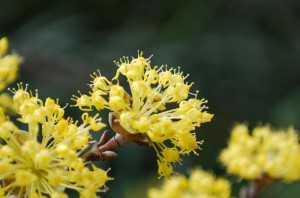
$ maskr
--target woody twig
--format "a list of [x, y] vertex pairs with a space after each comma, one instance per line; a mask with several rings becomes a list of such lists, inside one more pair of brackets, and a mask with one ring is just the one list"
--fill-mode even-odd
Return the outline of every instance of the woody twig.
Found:
[[83, 160], [86, 161], [98, 161], [96, 160], [104, 161], [104, 160], [113, 158], [117, 157], [117, 154], [113, 151], [123, 146], [128, 143], [133, 142], [134, 142], [142, 146], [149, 146], [149, 142], [146, 138], [139, 134], [131, 134], [124, 129], [116, 120], [115, 114], [111, 113], [109, 117], [110, 125], [111, 127], [116, 133], [113, 137], [109, 139], [109, 130], [105, 131], [98, 142], [96, 142], [90, 150], [82, 156]]

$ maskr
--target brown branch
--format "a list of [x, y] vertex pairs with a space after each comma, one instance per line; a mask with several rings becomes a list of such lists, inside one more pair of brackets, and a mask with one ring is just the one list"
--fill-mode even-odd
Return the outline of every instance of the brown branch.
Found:
[[260, 177], [254, 180], [250, 181], [249, 185], [245, 187], [243, 187], [240, 191], [240, 197], [243, 198], [257, 198], [259, 197], [259, 193], [261, 190], [263, 188], [275, 180], [267, 175], [268, 174], [262, 173]]
[[123, 146], [128, 143], [133, 142], [143, 146], [149, 146], [149, 142], [146, 137], [145, 137], [140, 134], [132, 134], [126, 131], [116, 120], [115, 114], [111, 113], [109, 117], [109, 119], [111, 127], [116, 133], [113, 137], [109, 139], [109, 131], [105, 131], [98, 142], [96, 142], [90, 150], [82, 156], [83, 160], [86, 161], [94, 161], [99, 160], [103, 161], [107, 159], [115, 158], [118, 155], [113, 151], [118, 148]]

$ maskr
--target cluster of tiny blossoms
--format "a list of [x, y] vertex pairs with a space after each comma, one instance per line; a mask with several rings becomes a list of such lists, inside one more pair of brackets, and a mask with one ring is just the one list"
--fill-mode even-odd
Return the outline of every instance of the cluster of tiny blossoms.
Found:
[[[19, 55], [15, 54], [7, 54], [8, 46], [8, 41], [6, 37], [0, 39], [0, 92], [1, 92], [11, 83], [16, 79], [18, 70], [19, 69], [19, 65], [21, 61], [21, 57]], [[9, 111], [13, 112], [15, 111], [12, 100], [9, 94], [7, 93], [1, 93], [0, 96], [0, 108], [2, 107], [5, 111]]]
[[300, 179], [300, 148], [298, 135], [293, 128], [289, 128], [285, 131], [281, 130], [276, 131], [271, 129], [269, 126], [260, 126], [253, 129], [252, 134], [250, 134], [247, 126], [240, 124], [233, 129], [230, 139], [228, 147], [221, 152], [220, 159], [222, 163], [226, 166], [228, 172], [239, 176], [246, 179], [251, 179], [251, 180], [260, 178], [261, 174], [266, 174], [270, 177], [276, 179], [282, 179], [288, 182]]
[[[128, 134], [139, 134], [146, 138], [156, 151], [158, 159], [158, 173], [162, 176], [169, 176], [173, 171], [172, 163], [180, 161], [180, 154], [187, 154], [191, 152], [195, 153], [202, 141], [197, 141], [195, 133], [191, 132], [202, 123], [209, 122], [213, 116], [205, 111], [207, 101], [197, 99], [197, 94], [189, 93], [192, 83], [188, 84], [185, 80], [188, 75], [184, 76], [180, 69], [168, 68], [165, 66], [158, 67], [158, 66], [151, 67], [149, 59], [145, 59], [140, 52], [138, 57], [131, 60], [125, 57], [115, 64], [119, 67], [114, 78], [110, 81], [105, 77], [95, 73], [92, 76], [93, 80], [90, 86], [92, 91], [87, 95], [81, 93], [79, 97], [74, 96], [73, 100], [76, 101], [76, 105], [83, 111], [91, 111], [93, 107], [99, 110], [106, 108], [112, 111], [116, 120]], [[130, 93], [125, 91], [126, 87], [119, 84], [121, 76], [125, 76], [129, 85]], [[172, 147], [166, 146], [165, 141], [168, 141]], [[187, 98], [192, 94], [193, 98]]]
[[44, 101], [38, 98], [37, 91], [34, 96], [32, 93], [27, 91], [27, 85], [24, 89], [23, 84], [19, 84], [17, 90], [11, 90], [14, 94], [13, 99], [15, 105], [20, 116], [18, 119], [25, 127], [19, 128], [6, 118], [2, 110], [0, 113], [0, 137], [5, 143], [0, 145], [0, 197], [7, 197], [12, 194], [21, 197], [27, 197], [36, 198], [41, 197], [64, 198], [68, 196], [63, 192], [66, 188], [75, 190], [79, 192], [81, 197], [96, 197], [96, 193], [106, 189], [105, 182], [111, 179], [107, 176], [107, 172], [93, 165], [90, 169], [85, 162], [80, 158], [80, 154], [88, 147], [90, 135], [89, 130], [97, 131], [106, 126], [96, 117], [89, 117], [86, 113], [82, 115], [83, 124], [74, 123], [70, 118], [64, 119], [64, 109], [59, 106], [57, 102], [50, 98], [48, 98]]
[[190, 174], [189, 178], [179, 174], [166, 179], [165, 180], [161, 188], [150, 188], [148, 192], [148, 197], [151, 198], [193, 198], [197, 197], [206, 198], [229, 198], [231, 192], [230, 183], [226, 180], [222, 178], [216, 178], [212, 173], [206, 172], [199, 168], [195, 168], [197, 169], [192, 170]]

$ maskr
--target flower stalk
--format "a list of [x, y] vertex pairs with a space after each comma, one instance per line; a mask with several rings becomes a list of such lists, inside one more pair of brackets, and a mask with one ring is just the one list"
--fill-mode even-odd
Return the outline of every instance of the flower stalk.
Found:
[[275, 180], [267, 175], [268, 174], [262, 173], [260, 177], [256, 179], [250, 181], [249, 185], [247, 187], [243, 187], [240, 191], [240, 197], [243, 198], [258, 198], [261, 190], [262, 189], [266, 186], [270, 184], [270, 183], [274, 181]]

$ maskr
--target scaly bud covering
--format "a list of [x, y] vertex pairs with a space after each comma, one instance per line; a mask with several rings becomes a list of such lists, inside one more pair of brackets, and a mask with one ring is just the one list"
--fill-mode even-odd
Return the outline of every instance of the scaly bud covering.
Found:
[[[95, 73], [90, 76], [94, 79], [90, 85], [91, 90], [89, 94], [80, 94], [80, 96], [74, 96], [73, 99], [81, 110], [86, 111], [92, 111], [94, 108], [98, 110], [108, 109], [112, 111], [114, 119], [111, 124], [112, 128], [118, 133], [127, 134], [139, 134], [146, 138], [156, 151], [158, 158], [158, 171], [161, 176], [168, 176], [173, 172], [172, 163], [180, 161], [180, 155], [192, 152], [196, 153], [202, 141], [197, 141], [195, 133], [193, 131], [203, 123], [210, 121], [213, 116], [205, 111], [207, 101], [203, 99], [197, 100], [197, 94], [190, 93], [190, 89], [193, 83], [188, 84], [185, 80], [188, 75], [184, 76], [180, 69], [168, 68], [164, 66], [159, 67], [150, 65], [150, 59], [145, 59], [140, 52], [138, 56], [130, 61], [126, 56], [115, 63], [119, 67], [113, 79], [109, 80], [105, 77]], [[128, 85], [120, 85], [122, 76], [127, 79]], [[171, 143], [172, 147], [166, 147], [165, 141]], [[112, 127], [119, 124], [122, 128], [118, 127]], [[126, 90], [129, 85], [129, 94]], [[189, 98], [190, 94], [194, 97]]]
[[26, 126], [20, 129], [5, 117], [2, 110], [0, 113], [0, 138], [4, 140], [5, 144], [0, 144], [0, 179], [2, 187], [0, 183], [0, 196], [3, 197], [13, 194], [19, 197], [68, 197], [63, 191], [67, 188], [78, 191], [84, 197], [96, 197], [96, 193], [106, 189], [105, 183], [112, 178], [107, 177], [107, 172], [92, 165], [92, 170], [84, 165], [86, 165], [79, 155], [88, 147], [90, 136], [89, 131], [95, 129], [99, 129], [104, 126], [97, 117], [91, 118], [85, 115], [83, 116], [83, 124], [79, 125], [75, 121], [75, 124], [70, 118], [64, 119], [64, 109], [59, 106], [57, 101], [48, 98], [44, 101], [38, 98], [37, 91], [34, 96], [32, 93], [27, 91], [27, 85], [24, 89], [23, 84], [19, 84], [17, 90], [13, 89], [12, 92], [14, 93], [13, 100], [20, 117], [18, 120]]
[[231, 192], [230, 183], [226, 180], [222, 178], [217, 178], [211, 173], [205, 171], [199, 168], [195, 168], [197, 169], [192, 170], [189, 177], [179, 174], [165, 179], [164, 182], [160, 188], [150, 188], [148, 191], [148, 197], [151, 198], [193, 198], [197, 197], [210, 198], [229, 198]]
[[300, 179], [300, 148], [298, 135], [292, 126], [286, 130], [274, 130], [269, 127], [271, 126], [259, 126], [253, 129], [251, 135], [247, 126], [239, 123], [233, 130], [230, 137], [228, 147], [221, 152], [220, 157], [221, 162], [225, 165], [228, 172], [234, 174], [243, 178], [252, 180], [261, 178], [259, 177], [264, 174], [274, 179], [281, 179], [287, 182], [291, 182]]

